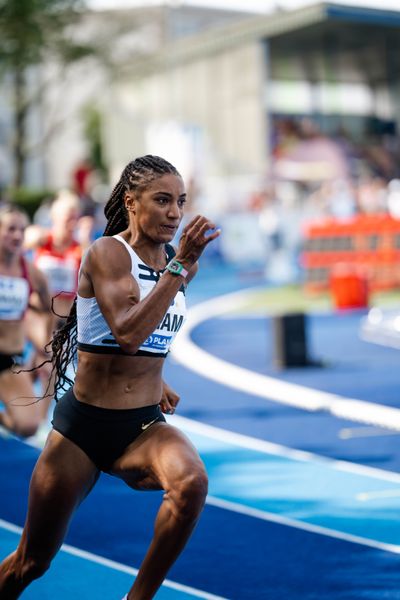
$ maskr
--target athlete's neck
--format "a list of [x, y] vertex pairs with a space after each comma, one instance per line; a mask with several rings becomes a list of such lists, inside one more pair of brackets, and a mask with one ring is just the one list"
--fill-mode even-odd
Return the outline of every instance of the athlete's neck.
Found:
[[164, 243], [156, 243], [146, 238], [141, 238], [134, 234], [130, 234], [127, 231], [120, 234], [145, 264], [156, 271], [160, 271], [166, 268], [165, 267], [167, 262], [167, 257]]
[[132, 247], [135, 252], [144, 263], [151, 268], [156, 271], [160, 271], [165, 269], [167, 261], [167, 256], [165, 248], [165, 244], [160, 244], [158, 248], [149, 248], [144, 244], [136, 244], [132, 246]]
[[4, 271], [11, 271], [20, 266], [21, 259], [20, 255], [13, 252], [8, 251], [4, 248], [0, 248], [0, 268]]

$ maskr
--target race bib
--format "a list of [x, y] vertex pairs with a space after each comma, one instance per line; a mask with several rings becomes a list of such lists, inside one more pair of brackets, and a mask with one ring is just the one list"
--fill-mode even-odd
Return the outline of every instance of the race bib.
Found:
[[64, 259], [48, 255], [40, 256], [36, 263], [38, 267], [46, 276], [48, 280], [50, 291], [54, 294], [62, 292], [73, 294], [76, 292], [77, 274], [77, 265], [75, 260], [70, 258]]
[[22, 317], [27, 307], [29, 298], [29, 286], [27, 280], [23, 278], [0, 276], [0, 320], [20, 320]]

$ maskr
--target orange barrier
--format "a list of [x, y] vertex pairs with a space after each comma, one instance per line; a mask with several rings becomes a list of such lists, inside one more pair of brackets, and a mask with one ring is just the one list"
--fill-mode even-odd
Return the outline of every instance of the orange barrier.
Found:
[[346, 309], [367, 308], [369, 303], [369, 287], [368, 278], [362, 267], [343, 264], [340, 263], [332, 268], [330, 278], [330, 287], [334, 306], [338, 309]]
[[344, 222], [333, 219], [327, 219], [322, 222], [312, 223], [305, 227], [303, 250], [301, 256], [301, 263], [304, 269], [305, 286], [308, 291], [320, 291], [328, 288], [331, 282], [332, 270], [339, 264], [351, 267], [362, 267], [364, 275], [367, 279], [371, 290], [391, 289], [400, 285], [400, 221], [385, 214], [376, 214], [372, 215], [360, 215]]

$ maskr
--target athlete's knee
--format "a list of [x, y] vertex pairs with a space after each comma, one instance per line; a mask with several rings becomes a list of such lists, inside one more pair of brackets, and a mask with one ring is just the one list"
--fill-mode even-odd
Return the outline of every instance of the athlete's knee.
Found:
[[205, 468], [199, 467], [180, 478], [179, 481], [175, 482], [171, 496], [174, 502], [180, 518], [190, 520], [197, 517], [203, 508], [206, 499], [208, 488], [208, 480]]
[[41, 556], [31, 556], [26, 554], [18, 548], [13, 554], [9, 556], [7, 567], [7, 571], [9, 576], [22, 584], [24, 587], [32, 581], [41, 577], [49, 568], [52, 560], [48, 560]]
[[43, 576], [50, 567], [51, 561], [44, 558], [44, 557], [37, 556], [35, 557], [27, 557], [24, 562], [22, 569], [22, 578], [30, 582]]

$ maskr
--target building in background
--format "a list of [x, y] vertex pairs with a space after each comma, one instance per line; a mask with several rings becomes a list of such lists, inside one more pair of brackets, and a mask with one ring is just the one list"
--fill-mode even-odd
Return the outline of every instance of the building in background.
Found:
[[[206, 8], [180, 7], [171, 5], [149, 6], [145, 5], [137, 8], [99, 11], [90, 10], [83, 13], [78, 26], [74, 26], [69, 33], [76, 43], [90, 43], [95, 49], [95, 54], [66, 68], [50, 57], [45, 64], [31, 69], [29, 73], [29, 96], [38, 100], [33, 106], [28, 118], [28, 146], [31, 150], [27, 166], [25, 184], [30, 187], [58, 188], [70, 184], [71, 175], [80, 161], [87, 158], [87, 141], [85, 137], [84, 109], [89, 106], [99, 110], [106, 97], [111, 113], [119, 110], [118, 106], [112, 108], [108, 99], [113, 93], [115, 79], [120, 68], [127, 64], [139, 64], [150, 57], [175, 40], [190, 36], [206, 28], [210, 29], [243, 17], [246, 13]], [[0, 91], [0, 186], [7, 186], [12, 180], [12, 160], [13, 128], [9, 80], [3, 78]]]
[[349, 146], [370, 145], [371, 161], [375, 160], [379, 173], [390, 178], [395, 176], [396, 166], [391, 159], [399, 150], [397, 136], [400, 124], [399, 102], [400, 12], [327, 4], [320, 4], [296, 10], [269, 15], [252, 16], [164, 44], [160, 50], [139, 61], [126, 61], [104, 102], [106, 143], [109, 162], [117, 172], [129, 156], [147, 151], [159, 151], [177, 162], [187, 176], [200, 178], [210, 206], [221, 209], [243, 207], [245, 200], [272, 174], [282, 180], [305, 182], [338, 179], [362, 175], [362, 165], [356, 156], [349, 158]]
[[[55, 64], [47, 64], [34, 82], [40, 82], [55, 75], [31, 121], [33, 141], [53, 129], [33, 155], [28, 184], [55, 188], [71, 184], [71, 177], [87, 154], [81, 108], [90, 104], [99, 115], [103, 153], [110, 180], [115, 180], [125, 164], [134, 157], [146, 153], [161, 154], [174, 163], [183, 174], [190, 192], [189, 210], [204, 212], [225, 226], [220, 249], [224, 256], [234, 260], [269, 262], [265, 271], [271, 279], [291, 280], [296, 273], [304, 223], [328, 215], [343, 221], [357, 213], [398, 212], [396, 192], [400, 178], [399, 110], [400, 12], [321, 3], [295, 10], [258, 15], [171, 3], [124, 10], [91, 11], [82, 15], [80, 26], [71, 32], [77, 39], [97, 41], [98, 56], [81, 62], [65, 73]], [[0, 119], [0, 166], [7, 163], [7, 152], [3, 151], [8, 116], [5, 104]], [[274, 253], [274, 262], [267, 260]]]
[[[188, 177], [199, 174], [206, 177], [222, 205], [239, 203], [256, 181], [270, 175], [271, 159], [288, 158], [287, 150], [299, 136], [299, 122], [305, 134], [305, 119], [312, 119], [307, 136], [315, 128], [326, 136], [336, 136], [346, 153], [348, 138], [357, 143], [373, 139], [376, 144], [395, 151], [400, 115], [398, 93], [400, 12], [327, 4], [320, 4], [296, 10], [260, 15], [169, 3], [158, 6], [142, 6], [127, 10], [90, 11], [82, 15], [80, 26], [70, 33], [78, 40], [97, 40], [99, 56], [79, 63], [65, 71], [55, 64], [48, 64], [32, 78], [32, 85], [41, 85], [45, 91], [35, 114], [31, 115], [32, 161], [35, 165], [27, 184], [56, 186], [65, 185], [67, 176], [85, 152], [81, 108], [91, 102], [102, 112], [105, 150], [112, 174], [133, 155], [156, 150], [169, 153]], [[0, 146], [2, 163], [7, 162], [7, 139], [10, 127], [6, 96], [1, 93]], [[299, 166], [284, 160], [278, 167], [277, 174], [290, 178], [308, 178], [306, 165], [298, 177]], [[311, 177], [326, 177], [330, 170], [321, 162], [313, 165]], [[376, 150], [376, 159], [391, 177], [389, 161]], [[325, 148], [327, 159], [340, 168], [340, 160]]]

